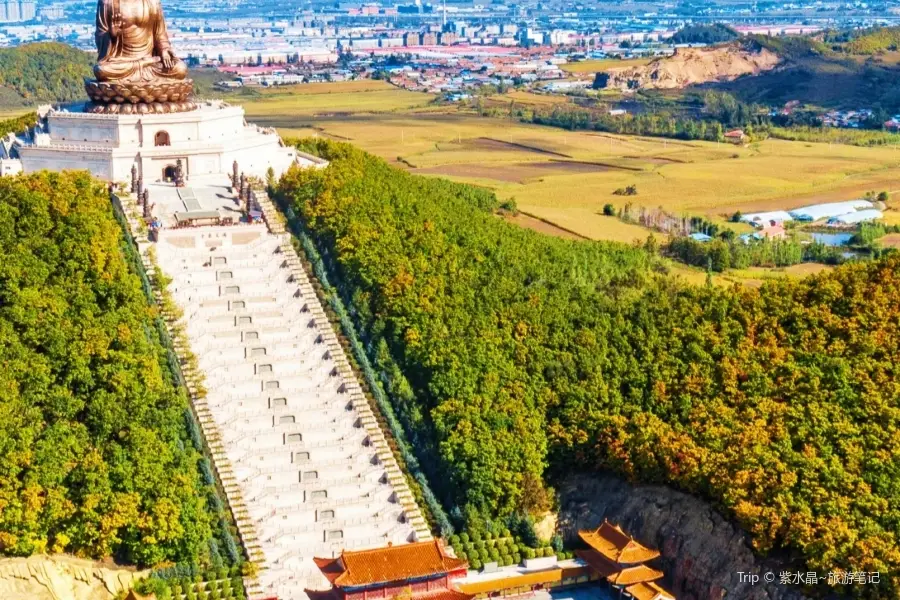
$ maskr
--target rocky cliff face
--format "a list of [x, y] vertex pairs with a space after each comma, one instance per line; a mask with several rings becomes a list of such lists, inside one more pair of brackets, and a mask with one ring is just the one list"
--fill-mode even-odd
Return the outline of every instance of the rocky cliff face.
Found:
[[694, 48], [678, 49], [673, 56], [655, 60], [645, 66], [611, 69], [605, 74], [606, 78], [605, 87], [632, 90], [644, 88], [657, 89], [679, 89], [694, 84], [722, 81], [730, 81], [744, 75], [756, 74], [773, 69], [781, 62], [778, 55], [767, 49], [749, 49], [739, 44], [709, 48]]
[[[666, 583], [680, 600], [720, 600], [724, 598], [746, 600], [808, 600], [800, 593], [785, 586], [763, 583], [762, 576], [767, 572], [778, 574], [781, 570], [798, 571], [800, 567], [791, 568], [777, 564], [765, 564], [753, 555], [746, 535], [703, 501], [688, 495], [662, 486], [648, 485], [633, 485], [611, 475], [572, 476], [560, 486], [561, 508], [559, 518], [559, 532], [568, 540], [576, 539], [578, 529], [596, 528], [605, 518], [620, 526], [637, 540], [662, 552], [656, 563], [667, 574]], [[738, 572], [753, 573], [761, 576], [756, 586], [741, 580]]]
[[0, 560], [0, 597], [4, 600], [112, 600], [118, 593], [131, 588], [135, 580], [146, 576], [150, 571], [140, 571], [102, 567], [92, 561], [63, 556], [34, 556], [27, 558], [10, 558]]

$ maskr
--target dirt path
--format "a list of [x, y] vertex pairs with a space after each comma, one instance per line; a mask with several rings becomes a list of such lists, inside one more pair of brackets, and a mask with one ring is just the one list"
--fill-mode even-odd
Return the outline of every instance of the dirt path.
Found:
[[503, 217], [506, 221], [517, 225], [543, 234], [555, 236], [563, 239], [574, 240], [588, 240], [590, 239], [579, 234], [523, 212], [520, 212], [516, 215], [506, 215]]
[[470, 143], [472, 146], [483, 149], [492, 150], [507, 150], [511, 149], [518, 150], [523, 150], [536, 153], [564, 158], [573, 158], [569, 155], [549, 150], [535, 146], [492, 138], [486, 137], [482, 137]]

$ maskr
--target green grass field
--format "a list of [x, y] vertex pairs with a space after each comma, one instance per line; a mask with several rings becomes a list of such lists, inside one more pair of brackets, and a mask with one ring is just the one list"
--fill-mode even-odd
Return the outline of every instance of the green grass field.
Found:
[[370, 112], [374, 113], [407, 110], [424, 107], [434, 99], [430, 95], [400, 89], [382, 81], [362, 80], [349, 82], [308, 84], [258, 89], [258, 96], [248, 101], [240, 100], [233, 101], [244, 103], [248, 117], [259, 123], [264, 124], [270, 116], [289, 116], [293, 117], [327, 115], [345, 115]]

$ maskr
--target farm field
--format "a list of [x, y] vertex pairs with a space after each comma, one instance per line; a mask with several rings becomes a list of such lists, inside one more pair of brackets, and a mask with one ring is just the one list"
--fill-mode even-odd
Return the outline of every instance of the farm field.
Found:
[[[322, 135], [352, 142], [373, 153], [423, 175], [441, 176], [493, 188], [502, 199], [514, 198], [521, 211], [583, 237], [629, 242], [647, 237], [646, 230], [600, 214], [606, 202], [618, 208], [627, 202], [650, 208], [662, 207], [675, 214], [703, 215], [723, 223], [732, 212], [795, 208], [810, 203], [843, 200], [862, 196], [866, 191], [897, 191], [900, 172], [900, 149], [887, 147], [866, 148], [842, 145], [769, 140], [744, 148], [728, 144], [625, 136], [594, 132], [573, 132], [456, 112], [452, 108], [439, 112], [408, 111], [340, 116], [293, 115], [268, 111], [253, 120], [280, 128], [288, 136]], [[613, 194], [615, 189], [636, 185], [639, 194], [630, 198]], [[247, 112], [259, 114], [255, 106]]]
[[302, 116], [355, 114], [356, 113], [374, 113], [413, 109], [427, 105], [434, 99], [431, 95], [400, 89], [385, 82], [372, 80], [363, 80], [324, 84], [303, 84], [288, 86], [257, 89], [257, 96], [247, 101], [234, 99], [231, 101], [243, 103], [249, 118], [261, 125], [267, 116], [278, 115], [295, 117]]
[[514, 90], [502, 95], [492, 96], [486, 98], [486, 103], [494, 103], [506, 106], [512, 101], [518, 104], [546, 107], [558, 104], [565, 104], [570, 102], [569, 98], [560, 95], [542, 94], [538, 94], [526, 91]]

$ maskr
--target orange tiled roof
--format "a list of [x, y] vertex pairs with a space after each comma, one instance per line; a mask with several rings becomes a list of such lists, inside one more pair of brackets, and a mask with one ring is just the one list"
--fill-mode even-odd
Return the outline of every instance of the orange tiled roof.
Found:
[[313, 558], [314, 562], [329, 582], [333, 585], [335, 581], [344, 571], [340, 564], [340, 559], [336, 558]]
[[584, 561], [596, 572], [599, 577], [606, 578], [620, 571], [621, 567], [605, 558], [602, 554], [593, 550], [576, 550], [575, 554]]
[[621, 528], [611, 525], [607, 520], [596, 531], [579, 531], [580, 538], [606, 558], [618, 564], [634, 564], [641, 563], [659, 556], [659, 552], [645, 547], [623, 532]]
[[626, 588], [626, 592], [630, 594], [637, 600], [675, 600], [675, 597], [665, 589], [653, 582], [647, 582], [633, 585]]
[[[340, 587], [350, 587], [397, 581], [443, 573], [467, 567], [466, 561], [447, 556], [438, 540], [399, 545], [370, 550], [342, 552], [339, 565], [344, 570], [331, 580], [334, 585]], [[329, 563], [317, 558], [316, 563], [322, 568], [329, 568]], [[323, 569], [327, 578], [330, 574]]]
[[653, 581], [662, 578], [664, 574], [660, 571], [650, 568], [644, 564], [625, 568], [620, 571], [609, 576], [608, 581], [613, 584], [627, 586], [634, 584]]

